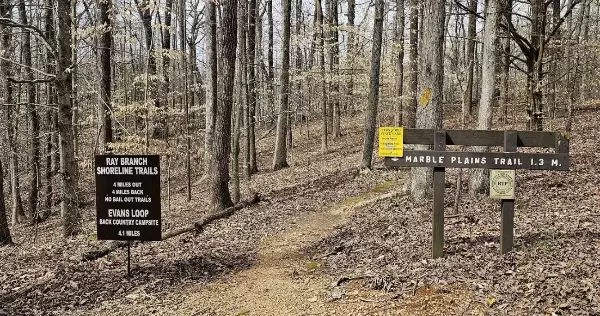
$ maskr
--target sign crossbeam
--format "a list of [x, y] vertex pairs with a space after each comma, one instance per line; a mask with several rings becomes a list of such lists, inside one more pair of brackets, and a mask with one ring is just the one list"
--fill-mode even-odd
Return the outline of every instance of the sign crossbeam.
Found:
[[459, 168], [511, 169], [550, 170], [554, 170], [569, 171], [569, 156], [565, 153], [531, 153], [487, 152], [465, 152], [404, 150], [404, 157], [387, 157], [385, 160], [385, 165], [391, 167], [434, 167]]

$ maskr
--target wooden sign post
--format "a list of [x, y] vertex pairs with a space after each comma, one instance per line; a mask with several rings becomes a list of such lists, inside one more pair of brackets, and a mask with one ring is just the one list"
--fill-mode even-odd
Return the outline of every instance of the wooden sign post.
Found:
[[[445, 168], [477, 168], [514, 170], [518, 169], [568, 171], [570, 165], [568, 140], [558, 133], [552, 132], [510, 131], [458, 130], [403, 129], [403, 144], [412, 144], [433, 145], [433, 150], [403, 150], [403, 157], [385, 157], [384, 164], [390, 168], [411, 167], [433, 167], [433, 187], [434, 191], [433, 200], [433, 212], [432, 253], [434, 258], [443, 257], [444, 233], [444, 210]], [[501, 230], [500, 247], [503, 254], [511, 251], [513, 247], [514, 221], [514, 198], [502, 198], [501, 203]], [[487, 146], [503, 147], [503, 152], [465, 152], [446, 151], [446, 145]], [[517, 153], [517, 147], [530, 147], [553, 148], [555, 153]]]

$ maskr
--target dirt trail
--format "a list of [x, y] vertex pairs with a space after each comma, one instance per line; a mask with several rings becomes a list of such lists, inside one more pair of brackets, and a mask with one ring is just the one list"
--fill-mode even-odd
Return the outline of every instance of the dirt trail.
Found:
[[110, 314], [130, 315], [135, 314], [180, 315], [340, 315], [365, 314], [367, 309], [371, 309], [393, 296], [379, 291], [370, 291], [357, 288], [351, 292], [341, 294], [349, 288], [336, 287], [333, 277], [321, 273], [321, 258], [309, 258], [303, 248], [324, 238], [336, 228], [347, 223], [351, 216], [365, 206], [380, 200], [391, 198], [398, 193], [391, 191], [399, 186], [391, 181], [376, 186], [358, 196], [348, 198], [340, 203], [325, 206], [308, 215], [296, 219], [292, 227], [275, 235], [264, 238], [260, 245], [258, 262], [249, 268], [209, 285], [194, 285], [174, 290], [165, 297], [161, 298], [146, 294], [142, 291], [128, 295], [123, 301], [112, 301], [96, 312]]
[[207, 285], [194, 285], [178, 288], [161, 297], [145, 293], [143, 289], [127, 295], [125, 299], [108, 302], [99, 310], [95, 310], [92, 314], [129, 315], [145, 314], [160, 315], [337, 315], [444, 315], [448, 305], [462, 304], [461, 310], [473, 312], [469, 299], [471, 292], [458, 288], [440, 291], [426, 286], [415, 290], [415, 296], [407, 300], [399, 300], [399, 295], [365, 288], [360, 280], [351, 280], [337, 287], [338, 279], [324, 273], [321, 268], [326, 253], [310, 258], [304, 249], [324, 238], [338, 227], [347, 224], [353, 214], [367, 206], [383, 200], [390, 199], [397, 195], [398, 182], [388, 181], [371, 188], [367, 191], [339, 202], [324, 206], [312, 213], [295, 219], [291, 228], [263, 239], [260, 244], [258, 262], [249, 268]]
[[[191, 295], [181, 304], [178, 312], [183, 314], [220, 315], [328, 315], [334, 314], [347, 315], [358, 308], [359, 302], [343, 304], [332, 304], [336, 294], [331, 293], [333, 279], [318, 272], [321, 264], [318, 259], [307, 258], [302, 249], [326, 236], [337, 226], [345, 224], [353, 213], [371, 201], [392, 197], [394, 193], [381, 194], [370, 192], [362, 196], [348, 199], [339, 205], [314, 213], [301, 219], [293, 228], [263, 240], [259, 249], [260, 258], [258, 263], [247, 270], [241, 272], [228, 279], [198, 291], [192, 291]], [[375, 192], [388, 191], [389, 185], [375, 187]]]

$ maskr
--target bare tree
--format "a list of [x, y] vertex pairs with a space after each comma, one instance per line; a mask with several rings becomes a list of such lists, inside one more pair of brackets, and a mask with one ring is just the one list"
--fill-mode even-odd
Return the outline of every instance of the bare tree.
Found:
[[290, 43], [291, 21], [291, 0], [283, 0], [283, 20], [282, 57], [282, 69], [280, 79], [281, 85], [280, 104], [278, 113], [276, 138], [275, 145], [275, 151], [273, 161], [273, 169], [278, 170], [288, 166], [287, 159], [287, 148], [286, 143], [288, 127], [289, 96], [290, 90], [290, 77], [289, 73], [290, 63]]
[[408, 99], [404, 108], [403, 118], [404, 120], [404, 126], [409, 127], [415, 127], [416, 122], [417, 102], [418, 78], [418, 39], [419, 33], [418, 29], [419, 13], [419, 0], [410, 0], [410, 23], [409, 46], [408, 73], [408, 80], [407, 85], [408, 93]]
[[222, 14], [222, 43], [220, 55], [220, 63], [219, 67], [221, 75], [219, 81], [222, 93], [220, 98], [214, 115], [215, 119], [215, 125], [210, 157], [209, 172], [210, 200], [213, 210], [221, 210], [233, 205], [229, 190], [229, 167], [231, 147], [231, 115], [233, 104], [233, 91], [235, 72], [237, 37], [237, 0], [226, 0], [221, 2]]
[[[355, 11], [356, 7], [355, 0], [348, 0], [347, 2], [348, 36], [346, 54], [346, 58], [348, 66], [353, 67], [354, 63], [354, 59], [356, 55], [356, 48], [355, 29], [354, 31], [355, 23]], [[353, 111], [354, 109], [354, 100], [353, 96], [354, 84], [354, 77], [352, 71], [348, 82], [347, 92], [348, 96], [348, 100], [345, 104], [349, 104], [350, 109]]]
[[61, 193], [61, 213], [63, 217], [63, 232], [65, 236], [71, 236], [80, 232], [81, 224], [81, 220], [78, 205], [78, 199], [76, 190], [78, 182], [78, 166], [75, 157], [73, 141], [74, 137], [72, 125], [72, 110], [71, 95], [72, 91], [71, 46], [71, 14], [65, 12], [70, 12], [71, 0], [57, 0], [57, 21], [57, 52], [56, 81], [58, 109], [58, 120], [60, 163]]
[[404, 40], [405, 18], [404, 10], [405, 0], [396, 0], [396, 8], [395, 29], [394, 41], [395, 49], [397, 52], [395, 57], [396, 61], [395, 86], [395, 98], [394, 123], [397, 126], [401, 126], [403, 123], [402, 111], [403, 113], [403, 86], [404, 64]]
[[377, 120], [377, 110], [379, 99], [379, 92], [381, 55], [383, 26], [383, 20], [385, 4], [383, 0], [377, 0], [375, 4], [375, 14], [373, 32], [373, 45], [371, 53], [371, 64], [369, 88], [368, 106], [365, 115], [365, 122], [362, 159], [360, 167], [363, 169], [372, 169], [372, 160]]
[[326, 153], [328, 149], [328, 138], [327, 134], [328, 132], [327, 98], [325, 74], [325, 36], [322, 5], [321, 0], [315, 0], [315, 23], [316, 32], [315, 34], [318, 38], [316, 39], [319, 52], [319, 59], [321, 86], [321, 103], [320, 107], [321, 111], [322, 126], [321, 145], [321, 152]]
[[217, 96], [218, 91], [217, 80], [217, 28], [216, 5], [212, 0], [206, 0], [206, 20], [205, 24], [206, 30], [206, 52], [207, 76], [207, 95], [205, 117], [205, 130], [204, 153], [204, 169], [206, 174], [209, 171], [212, 151], [211, 146], [213, 142], [214, 127], [215, 121], [215, 113], [218, 101]]
[[247, 60], [248, 66], [247, 70], [248, 80], [248, 85], [249, 95], [248, 93], [249, 118], [248, 125], [249, 129], [247, 137], [249, 137], [250, 171], [251, 174], [258, 172], [256, 153], [255, 127], [256, 121], [256, 106], [257, 102], [256, 91], [256, 61], [255, 57], [256, 49], [256, 21], [257, 11], [256, 0], [248, 0], [248, 24], [247, 47]]
[[[508, 113], [509, 91], [509, 79], [511, 64], [511, 43], [510, 32], [505, 31], [506, 38], [502, 40], [503, 54], [503, 67], [501, 76], [500, 81], [501, 79], [500, 88], [501, 86], [500, 95], [500, 104], [502, 108], [503, 123], [506, 124], [508, 121]], [[512, 18], [512, 0], [506, 0], [506, 3], [504, 13], [504, 17], [505, 21], [510, 21]]]
[[[27, 109], [29, 121], [29, 137], [30, 141], [29, 146], [29, 164], [30, 168], [29, 175], [29, 192], [28, 211], [30, 216], [33, 221], [39, 221], [38, 207], [39, 197], [39, 180], [40, 160], [39, 151], [40, 147], [39, 136], [39, 117], [36, 104], [37, 94], [35, 86], [32, 65], [31, 33], [28, 29], [24, 29], [22, 35], [22, 46], [21, 50], [24, 64], [23, 71], [24, 80], [27, 81]], [[19, 0], [18, 7], [20, 17], [22, 25], [29, 25], [26, 7], [24, 0]]]
[[465, 92], [464, 91], [462, 106], [462, 123], [464, 127], [469, 120], [470, 120], [472, 113], [474, 82], [475, 56], [476, 38], [476, 28], [477, 18], [478, 0], [469, 0], [469, 10], [470, 10], [467, 35], [467, 44], [465, 61], [467, 69], [467, 76]]
[[[12, 29], [0, 23], [0, 42], [2, 49], [0, 49], [0, 80], [1, 85], [0, 98], [1, 103], [5, 112], [5, 123], [7, 137], [9, 161], [12, 204], [12, 224], [14, 225], [24, 217], [23, 209], [20, 195], [18, 175], [18, 165], [14, 135], [14, 120], [13, 109], [14, 105], [13, 94], [13, 84], [9, 79], [12, 75], [12, 65], [9, 59], [14, 52], [12, 42]], [[0, 3], [0, 18], [11, 19], [11, 5], [10, 0], [2, 0]], [[4, 239], [10, 242], [10, 233], [8, 229], [8, 223], [5, 228], [0, 229], [5, 237], [0, 239]], [[0, 222], [6, 219], [6, 212], [0, 215]], [[5, 226], [1, 223], [0, 226]]]
[[[485, 21], [483, 38], [484, 40], [483, 46], [482, 73], [482, 86], [478, 112], [478, 118], [477, 129], [482, 130], [489, 130], [492, 125], [492, 113], [495, 100], [497, 57], [498, 27], [501, 15], [504, 10], [503, 0], [488, 0], [485, 10]], [[473, 169], [470, 178], [470, 192], [477, 193], [484, 191], [486, 187], [488, 173], [483, 169]], [[489, 151], [487, 147], [477, 148], [476, 151]]]
[[[417, 110], [417, 118], [416, 127], [420, 128], [441, 129], [443, 124], [442, 120], [443, 116], [443, 88], [444, 68], [443, 61], [445, 6], [443, 0], [432, 0], [424, 3], [423, 10], [423, 34], [422, 43], [428, 43], [422, 46], [419, 63], [424, 71], [419, 72], [420, 105]], [[432, 176], [432, 170], [424, 168], [412, 168], [411, 173], [411, 190], [412, 196], [416, 199], [422, 198], [430, 191]]]
[[247, 18], [246, 14], [247, 2], [244, 0], [238, 0], [237, 32], [237, 51], [238, 57], [237, 59], [235, 87], [237, 91], [237, 100], [234, 108], [235, 110], [233, 121], [232, 162], [232, 201], [237, 204], [240, 200], [240, 170], [239, 163], [241, 123], [243, 114], [246, 104], [245, 104], [247, 92], [246, 79], [246, 62], [245, 58], [246, 44], [246, 26]]
[[[0, 245], [4, 245], [11, 244], [12, 240], [10, 232], [8, 225], [6, 210], [5, 200], [4, 195], [4, 181], [0, 181]], [[2, 167], [2, 163], [0, 160], [0, 179], [4, 179], [4, 176]], [[1, 27], [0, 30], [1, 32]]]
[[113, 39], [112, 38], [112, 24], [110, 14], [112, 11], [112, 0], [100, 0], [98, 4], [98, 18], [97, 22], [100, 33], [98, 41], [98, 51], [100, 74], [100, 100], [97, 105], [98, 109], [99, 146], [100, 153], [108, 150], [108, 143], [113, 142], [112, 127], [112, 95], [111, 55]]
[[340, 109], [339, 86], [339, 35], [338, 28], [339, 24], [338, 17], [338, 0], [329, 0], [328, 3], [329, 40], [330, 38], [329, 49], [329, 61], [332, 74], [334, 78], [331, 83], [331, 93], [333, 97], [330, 103], [331, 113], [332, 129], [331, 133], [334, 138], [338, 138], [341, 137], [341, 113]]

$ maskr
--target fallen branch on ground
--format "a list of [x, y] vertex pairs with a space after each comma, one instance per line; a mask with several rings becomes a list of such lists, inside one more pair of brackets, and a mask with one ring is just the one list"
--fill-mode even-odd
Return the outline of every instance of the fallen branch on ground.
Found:
[[[262, 199], [258, 193], [254, 193], [250, 199], [239, 203], [234, 206], [215, 213], [210, 213], [204, 216], [200, 221], [165, 233], [161, 236], [163, 241], [185, 233], [195, 231], [200, 232], [207, 225], [217, 220], [229, 217], [236, 211], [257, 203]], [[116, 241], [102, 249], [89, 251], [83, 254], [83, 261], [92, 261], [101, 258], [118, 249], [126, 247], [129, 243], [128, 241]], [[131, 245], [139, 243], [139, 240]]]

